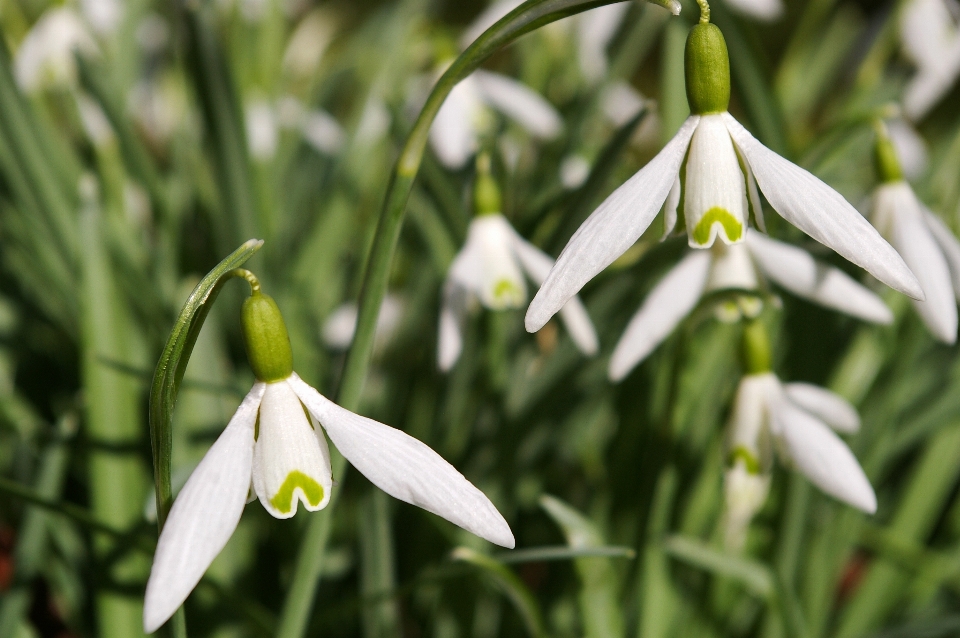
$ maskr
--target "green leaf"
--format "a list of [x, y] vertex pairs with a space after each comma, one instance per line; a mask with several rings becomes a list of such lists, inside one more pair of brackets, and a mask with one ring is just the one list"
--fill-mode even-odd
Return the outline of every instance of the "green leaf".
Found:
[[665, 551], [671, 556], [694, 567], [741, 582], [751, 592], [764, 599], [771, 599], [775, 594], [775, 579], [769, 568], [757, 561], [726, 554], [709, 547], [697, 540], [679, 536], [672, 536], [664, 541]]
[[452, 554], [452, 559], [466, 562], [482, 569], [494, 584], [499, 587], [514, 605], [523, 620], [528, 632], [531, 636], [538, 637], [544, 635], [544, 627], [538, 603], [530, 590], [516, 574], [500, 562], [495, 559], [471, 549], [464, 547], [457, 547]]

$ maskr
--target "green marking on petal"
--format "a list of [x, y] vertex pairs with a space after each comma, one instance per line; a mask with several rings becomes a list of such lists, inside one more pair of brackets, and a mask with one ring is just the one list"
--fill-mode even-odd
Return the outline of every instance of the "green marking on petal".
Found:
[[520, 290], [513, 282], [507, 279], [502, 279], [497, 281], [494, 287], [493, 294], [494, 298], [499, 301], [504, 299], [511, 300], [519, 296]]
[[285, 514], [290, 512], [292, 506], [294, 490], [299, 487], [311, 507], [316, 507], [323, 500], [324, 490], [315, 480], [298, 470], [293, 470], [287, 476], [284, 482], [274, 497], [270, 499], [270, 503], [280, 512]]
[[755, 475], [760, 475], [760, 464], [758, 459], [744, 446], [736, 446], [730, 453], [728, 459], [728, 464], [733, 467], [738, 459], [743, 460], [746, 468], [749, 473]]
[[743, 229], [741, 222], [729, 212], [725, 209], [715, 206], [707, 211], [699, 221], [693, 232], [693, 238], [696, 243], [700, 245], [706, 245], [710, 238], [711, 230], [714, 223], [721, 223], [727, 238], [732, 242], [740, 241], [742, 235]]

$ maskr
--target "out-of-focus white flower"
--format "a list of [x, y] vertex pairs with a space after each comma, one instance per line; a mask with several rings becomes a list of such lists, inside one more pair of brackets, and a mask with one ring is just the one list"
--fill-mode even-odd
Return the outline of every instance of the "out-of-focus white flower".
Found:
[[147, 586], [144, 607], [144, 627], [148, 634], [158, 629], [181, 605], [236, 529], [251, 487], [262, 505], [275, 519], [295, 516], [300, 501], [309, 512], [324, 508], [330, 500], [333, 478], [325, 432], [343, 456], [375, 485], [392, 496], [430, 511], [496, 544], [512, 548], [515, 541], [507, 523], [485, 495], [428, 446], [401, 431], [349, 411], [331, 402], [292, 371], [292, 357], [286, 328], [273, 300], [259, 292], [259, 283], [245, 304], [242, 324], [248, 356], [257, 380], [223, 432], [201, 461], [176, 498], [161, 533]]
[[874, 491], [853, 453], [835, 432], [854, 433], [859, 430], [860, 420], [855, 408], [841, 397], [821, 387], [804, 383], [781, 383], [775, 374], [768, 371], [744, 376], [739, 384], [730, 419], [728, 435], [729, 465], [725, 487], [727, 502], [726, 536], [733, 548], [742, 543], [746, 527], [765, 499], [775, 448], [781, 461], [799, 471], [824, 492], [867, 513], [875, 513], [877, 504]]
[[611, 83], [604, 87], [600, 99], [601, 110], [614, 126], [620, 127], [625, 125], [643, 109], [646, 103], [645, 99], [633, 86], [626, 82], [620, 81]]
[[265, 161], [271, 159], [275, 154], [278, 146], [279, 138], [277, 115], [272, 105], [266, 99], [256, 98], [247, 102], [245, 106], [245, 126], [249, 151], [254, 160]]
[[87, 55], [97, 54], [97, 47], [84, 22], [72, 8], [58, 7], [47, 10], [33, 26], [17, 50], [14, 65], [14, 73], [20, 89], [31, 93], [47, 87], [72, 86], [76, 84], [77, 74], [75, 52]]
[[530, 333], [539, 330], [582, 286], [622, 254], [645, 232], [665, 202], [665, 228], [669, 233], [675, 227], [681, 200], [689, 244], [694, 248], [709, 248], [718, 237], [727, 245], [744, 241], [749, 216], [764, 231], [758, 186], [776, 212], [793, 225], [894, 288], [916, 298], [924, 297], [920, 285], [898, 254], [844, 197], [813, 175], [765, 147], [725, 110], [729, 101], [729, 68], [727, 59], [720, 69], [715, 51], [726, 51], [722, 35], [712, 24], [698, 24], [691, 32], [687, 49], [688, 94], [693, 112], [670, 142], [650, 162], [616, 190], [590, 215], [569, 241], [529, 307], [525, 326]]
[[913, 305], [931, 334], [940, 341], [951, 344], [956, 341], [958, 324], [957, 299], [960, 294], [960, 262], [946, 257], [960, 254], [960, 244], [947, 227], [919, 201], [909, 184], [904, 179], [882, 184], [874, 193], [871, 220], [884, 237], [896, 248], [919, 281], [925, 296], [924, 301], [912, 300]]
[[162, 76], [153, 80], [143, 80], [133, 87], [128, 98], [128, 108], [146, 134], [156, 143], [164, 143], [181, 127], [186, 123], [189, 117], [189, 108], [184, 88], [177, 77], [171, 74]]
[[[358, 308], [356, 302], [347, 302], [334, 309], [324, 322], [322, 329], [323, 342], [329, 347], [336, 350], [346, 350], [352, 342], [355, 333], [358, 314]], [[375, 329], [374, 351], [382, 350], [394, 336], [403, 316], [404, 306], [403, 299], [394, 294], [388, 293], [384, 298], [381, 304]]]
[[355, 137], [358, 144], [368, 145], [378, 141], [386, 135], [389, 129], [391, 121], [391, 115], [387, 106], [379, 96], [371, 93], [366, 102], [356, 130]]
[[460, 82], [450, 93], [441, 107], [431, 127], [429, 135], [432, 147], [444, 165], [450, 168], [461, 168], [478, 149], [478, 139], [491, 123], [489, 108], [497, 110], [519, 124], [537, 138], [548, 140], [557, 136], [562, 130], [562, 119], [554, 107], [540, 95], [522, 83], [502, 75], [482, 70], [478, 70]]
[[960, 74], [960, 31], [957, 24], [957, 16], [960, 12], [956, 0], [911, 0], [903, 9], [901, 25], [901, 37], [905, 52], [916, 66], [917, 72], [906, 87], [903, 98], [904, 109], [907, 117], [915, 121], [920, 119], [945, 95]]
[[[521, 307], [526, 299], [526, 286], [523, 273], [536, 283], [541, 282], [554, 262], [550, 257], [522, 238], [500, 213], [478, 215], [470, 224], [467, 241], [450, 266], [444, 288], [439, 331], [438, 363], [441, 370], [447, 371], [455, 364], [461, 352], [463, 324], [472, 301], [477, 300], [485, 307], [494, 310]], [[598, 348], [596, 332], [584, 306], [577, 297], [572, 297], [560, 311], [562, 320], [578, 348], [587, 355], [595, 354]]]
[[725, 0], [730, 6], [741, 13], [756, 19], [764, 21], [773, 21], [782, 16], [784, 9], [782, 0]]
[[901, 118], [886, 121], [887, 131], [894, 148], [905, 178], [909, 180], [919, 178], [927, 168], [929, 159], [926, 141], [920, 135], [909, 122]]
[[575, 154], [566, 157], [562, 162], [560, 168], [560, 176], [561, 184], [567, 189], [575, 189], [583, 185], [590, 173], [590, 163], [581, 155]]
[[[609, 365], [608, 374], [612, 381], [620, 381], [659, 345], [694, 308], [704, 294], [718, 290], [764, 290], [766, 278], [800, 297], [866, 321], [888, 325], [892, 320], [892, 313], [879, 297], [840, 270], [818, 262], [804, 250], [773, 239], [754, 230], [748, 230], [745, 242], [728, 246], [717, 242], [710, 252], [693, 250], [683, 259], [654, 287], [641, 307], [631, 319], [615, 348]], [[734, 319], [741, 314], [754, 315], [760, 311], [759, 303], [752, 306], [745, 297], [734, 310]]]
[[92, 28], [100, 35], [108, 35], [114, 32], [123, 18], [124, 7], [119, 0], [80, 0], [81, 9], [85, 18]]
[[98, 103], [84, 93], [78, 93], [76, 97], [78, 111], [82, 125], [90, 140], [95, 146], [100, 147], [106, 146], [115, 140], [114, 132], [106, 115]]
[[282, 64], [284, 69], [295, 77], [304, 78], [310, 77], [314, 73], [337, 32], [337, 23], [329, 7], [324, 6], [313, 10], [299, 22], [290, 38], [285, 51]]
[[332, 115], [321, 109], [306, 110], [302, 103], [295, 97], [287, 95], [278, 99], [276, 110], [277, 123], [281, 128], [298, 131], [309, 144], [320, 153], [326, 155], [334, 155], [339, 152], [346, 140], [346, 134], [342, 127]]

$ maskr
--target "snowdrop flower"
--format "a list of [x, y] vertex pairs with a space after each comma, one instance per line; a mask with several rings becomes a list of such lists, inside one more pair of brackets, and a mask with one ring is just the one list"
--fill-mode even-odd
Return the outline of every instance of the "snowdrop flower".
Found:
[[763, 223], [758, 186], [774, 209], [789, 222], [887, 284], [915, 298], [922, 298], [921, 286], [897, 253], [841, 195], [806, 171], [766, 148], [726, 111], [730, 94], [729, 60], [723, 36], [716, 26], [703, 22], [690, 30], [685, 53], [686, 87], [692, 114], [659, 154], [605, 200], [573, 235], [528, 309], [525, 328], [533, 333], [545, 324], [582, 286], [621, 255], [644, 233], [665, 202], [665, 227], [668, 233], [683, 219], [692, 248], [710, 248], [718, 238], [727, 245], [744, 241], [749, 214], [762, 231]]
[[461, 168], [477, 150], [479, 137], [491, 126], [491, 108], [500, 112], [519, 124], [535, 137], [545, 140], [554, 139], [562, 130], [562, 120], [555, 108], [540, 95], [522, 83], [502, 75], [482, 70], [477, 70], [454, 87], [439, 110], [430, 130], [429, 136], [432, 147], [443, 164], [452, 169]]
[[871, 220], [875, 227], [892, 243], [918, 278], [925, 297], [923, 301], [913, 300], [913, 305], [931, 334], [943, 343], [952, 344], [956, 341], [958, 324], [957, 299], [960, 292], [960, 244], [947, 227], [921, 203], [903, 176], [891, 141], [881, 130], [875, 147], [877, 166], [882, 182], [873, 195]]
[[58, 7], [45, 12], [33, 26], [17, 50], [14, 66], [14, 73], [19, 87], [30, 94], [46, 87], [74, 86], [78, 78], [74, 53], [96, 54], [97, 48], [82, 19], [72, 8]]
[[[527, 297], [524, 273], [537, 284], [543, 281], [553, 264], [552, 259], [520, 236], [500, 212], [500, 195], [493, 179], [482, 167], [477, 177], [476, 198], [477, 215], [470, 224], [466, 243], [452, 262], [445, 281], [439, 327], [438, 364], [442, 371], [449, 371], [458, 359], [462, 349], [462, 331], [468, 309], [478, 300], [484, 307], [494, 310], [522, 307]], [[594, 355], [598, 348], [596, 332], [584, 306], [575, 296], [560, 311], [561, 317], [577, 347], [587, 355]], [[481, 160], [481, 167], [488, 163]]]
[[841, 397], [821, 387], [805, 383], [782, 383], [770, 369], [769, 346], [764, 328], [759, 321], [749, 321], [744, 330], [745, 374], [738, 387], [728, 426], [728, 467], [725, 483], [727, 506], [726, 529], [728, 545], [741, 544], [746, 525], [766, 499], [775, 448], [781, 461], [799, 471], [824, 492], [867, 513], [875, 513], [877, 504], [874, 491], [853, 453], [835, 432], [851, 434], [859, 430], [860, 420], [855, 408]]
[[773, 21], [782, 16], [784, 9], [782, 0], [726, 0], [726, 4], [743, 14], [762, 21]]
[[143, 625], [148, 634], [158, 629], [177, 610], [230, 538], [238, 523], [251, 489], [267, 512], [279, 519], [296, 515], [299, 501], [308, 512], [323, 509], [329, 502], [333, 480], [325, 432], [348, 461], [377, 486], [394, 497], [433, 512], [494, 543], [512, 548], [515, 541], [507, 523], [485, 495], [428, 446], [400, 431], [337, 406], [307, 384], [293, 371], [289, 338], [277, 304], [261, 292], [254, 276], [245, 274], [253, 290], [242, 309], [242, 327], [248, 358], [257, 380], [226, 427], [181, 490], [162, 529], [146, 591]]
[[911, 0], [903, 10], [901, 26], [901, 37], [905, 52], [916, 65], [917, 71], [906, 87], [903, 98], [904, 109], [910, 120], [919, 120], [945, 95], [960, 74], [960, 33], [956, 17], [960, 9], [954, 0]]
[[[346, 302], [334, 309], [324, 322], [322, 329], [322, 337], [325, 344], [333, 350], [344, 350], [348, 349], [354, 337], [358, 315], [358, 308], [356, 302]], [[381, 304], [377, 319], [375, 330], [374, 351], [381, 351], [394, 335], [399, 327], [404, 311], [404, 300], [396, 294], [387, 293]]]
[[[608, 374], [612, 381], [620, 381], [660, 344], [695, 307], [704, 294], [718, 290], [761, 290], [766, 288], [766, 279], [805, 299], [867, 321], [888, 325], [893, 319], [892, 314], [879, 297], [840, 270], [818, 262], [805, 250], [775, 240], [750, 228], [743, 243], [728, 246], [718, 241], [710, 251], [693, 250], [673, 268], [652, 290], [644, 303], [632, 318], [615, 348], [609, 366]], [[755, 314], [761, 310], [758, 303], [755, 309], [745, 308], [745, 314]]]

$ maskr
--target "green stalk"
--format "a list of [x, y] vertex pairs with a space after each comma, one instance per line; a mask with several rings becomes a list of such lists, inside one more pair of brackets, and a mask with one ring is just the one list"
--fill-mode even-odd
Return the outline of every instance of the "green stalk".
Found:
[[363, 599], [379, 601], [365, 606], [362, 613], [363, 632], [366, 638], [396, 638], [402, 636], [399, 609], [392, 595], [396, 585], [394, 553], [390, 527], [389, 496], [375, 488], [363, 500], [360, 510], [361, 522], [359, 526], [361, 555], [360, 586]]
[[[383, 202], [373, 243], [367, 262], [358, 307], [357, 329], [346, 360], [337, 402], [346, 409], [357, 411], [372, 351], [376, 321], [387, 287], [392, 259], [399, 237], [408, 199], [421, 164], [431, 125], [444, 101], [454, 87], [497, 51], [523, 35], [545, 25], [575, 14], [612, 3], [617, 0], [528, 0], [483, 33], [456, 59], [436, 83], [408, 137], [394, 166]], [[282, 638], [298, 638], [304, 634], [320, 576], [326, 540], [329, 536], [329, 519], [335, 503], [333, 498], [323, 514], [312, 516], [299, 552], [292, 585], [281, 615], [277, 637]], [[332, 460], [334, 473], [343, 480], [346, 464], [337, 453]], [[648, 0], [669, 8], [670, 0]], [[310, 545], [322, 539], [324, 545]]]
[[[88, 437], [92, 440], [114, 446], [138, 446], [143, 432], [140, 407], [140, 389], [136, 380], [102, 363], [102, 357], [123, 361], [130, 360], [132, 328], [114, 281], [105, 238], [105, 222], [101, 218], [96, 193], [90, 193], [81, 215], [80, 232], [84, 247], [82, 255], [81, 331], [82, 375], [86, 414], [85, 424]], [[91, 512], [96, 519], [119, 529], [131, 528], [140, 518], [147, 485], [146, 470], [135, 453], [93, 448], [90, 452], [88, 465]], [[125, 638], [142, 635], [142, 603], [137, 599], [102, 590], [95, 596], [99, 636]], [[121, 583], [143, 582], [149, 566], [142, 555], [131, 555], [123, 551], [109, 566], [111, 578]], [[118, 552], [117, 542], [100, 536], [95, 541], [95, 550], [102, 558]]]

